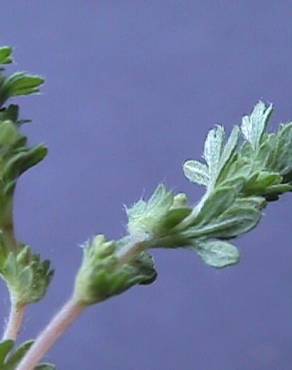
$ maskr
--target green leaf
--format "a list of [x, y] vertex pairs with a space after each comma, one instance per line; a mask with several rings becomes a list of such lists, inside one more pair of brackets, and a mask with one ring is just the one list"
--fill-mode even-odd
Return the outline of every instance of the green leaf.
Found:
[[11, 194], [14, 190], [17, 181], [19, 177], [26, 171], [40, 162], [46, 157], [48, 150], [44, 145], [39, 145], [32, 148], [24, 148], [9, 159], [5, 164], [3, 170], [3, 180], [5, 181], [5, 185], [3, 190], [5, 194]]
[[45, 363], [43, 364], [41, 364], [36, 367], [35, 370], [56, 370], [56, 368], [53, 364]]
[[200, 256], [204, 262], [210, 266], [217, 268], [222, 268], [233, 265], [238, 263], [240, 259], [240, 255], [236, 247], [229, 243], [225, 241], [219, 240], [208, 240], [199, 242], [195, 249]]
[[275, 144], [275, 139], [276, 139], [274, 134], [265, 134], [262, 139], [262, 143], [261, 143], [254, 159], [253, 156], [250, 156], [249, 160], [257, 170], [266, 170], [270, 168], [269, 164], [273, 155], [273, 152]]
[[234, 206], [230, 208], [221, 215], [218, 219], [217, 224], [214, 224], [214, 229], [212, 233], [218, 237], [231, 238], [236, 237], [245, 233], [249, 231], [255, 227], [259, 222], [261, 217], [261, 213], [258, 209], [248, 206], [244, 207], [243, 205], [238, 206], [236, 203]]
[[226, 180], [223, 174], [234, 158], [239, 138], [240, 129], [236, 126], [234, 127], [226, 143], [225, 142], [225, 133], [223, 127], [219, 126], [211, 130], [207, 136], [204, 148], [204, 157], [208, 166], [197, 161], [193, 160], [186, 161], [183, 167], [185, 176], [191, 181], [207, 187], [209, 192], [213, 190], [214, 186], [222, 180]]
[[287, 124], [281, 125], [279, 130], [274, 140], [275, 142], [274, 146], [273, 157], [270, 163], [271, 170], [278, 172], [282, 175], [285, 176], [289, 175], [292, 171], [292, 122]]
[[[32, 345], [34, 341], [32, 340], [27, 341], [22, 344], [15, 350], [13, 350], [14, 346], [14, 341], [10, 340], [6, 340], [0, 343], [0, 370], [16, 370], [21, 361]], [[43, 363], [39, 365], [34, 369], [43, 370], [56, 370], [56, 367], [52, 364], [47, 363]]]
[[15, 370], [17, 366], [33, 344], [33, 340], [29, 340], [20, 345], [13, 353], [9, 354], [8, 358], [6, 361], [5, 366], [5, 370]]
[[261, 210], [265, 202], [264, 198], [259, 198], [257, 207], [254, 204], [256, 198], [253, 196], [251, 201], [247, 198], [235, 203], [225, 211], [217, 218], [207, 223], [203, 223], [189, 228], [181, 234], [185, 237], [192, 240], [195, 238], [209, 237], [224, 238], [233, 238], [249, 231], [255, 227], [261, 218]]
[[231, 187], [222, 187], [215, 190], [208, 197], [204, 203], [198, 215], [193, 222], [196, 224], [208, 224], [211, 220], [216, 219], [227, 209], [234, 203], [236, 196], [235, 190]]
[[219, 171], [220, 175], [221, 173], [224, 169], [224, 168], [228, 163], [232, 157], [237, 147], [238, 142], [239, 138], [240, 130], [238, 126], [235, 126], [232, 131], [225, 145], [220, 159]]
[[48, 151], [46, 147], [42, 144], [37, 146], [30, 149], [26, 149], [18, 153], [9, 160], [6, 165], [4, 169], [4, 175], [7, 179], [12, 180], [18, 177], [30, 168], [34, 166], [41, 161], [46, 157]]
[[221, 155], [223, 149], [225, 137], [224, 127], [218, 125], [215, 129], [210, 130], [206, 139], [204, 149], [204, 157], [208, 165], [210, 180], [214, 182], [217, 178], [219, 167]]
[[229, 182], [233, 182], [235, 178], [245, 178], [249, 176], [251, 171], [251, 165], [250, 161], [245, 158], [242, 154], [241, 151], [239, 152], [235, 152], [231, 159], [225, 166], [223, 170], [222, 172], [221, 170], [220, 176], [217, 182], [216, 186], [223, 186]]
[[253, 208], [260, 211], [264, 209], [266, 207], [267, 203], [264, 197], [258, 196], [244, 196], [246, 197], [241, 197], [236, 199], [236, 202], [234, 206], [237, 208]]
[[161, 234], [165, 233], [166, 235], [168, 231], [172, 229], [180, 223], [188, 216], [190, 215], [191, 211], [191, 209], [187, 208], [172, 208], [174, 209], [170, 209], [168, 213], [162, 219], [159, 223], [159, 233]]
[[273, 186], [274, 185], [278, 185], [282, 183], [283, 177], [278, 173], [274, 173], [266, 171], [261, 171], [261, 172], [254, 174], [246, 184], [244, 190], [246, 194], [259, 195], [263, 195], [268, 191], [269, 187]]
[[9, 97], [23, 96], [38, 93], [40, 90], [40, 86], [45, 82], [43, 78], [39, 76], [35, 75], [28, 75], [22, 72], [17, 72], [9, 77], [5, 82], [4, 86], [8, 93], [7, 93]]
[[272, 105], [266, 106], [261, 100], [254, 108], [252, 112], [249, 116], [244, 116], [242, 120], [241, 130], [245, 138], [251, 145], [254, 150], [258, 149], [261, 143], [262, 138], [265, 132], [268, 121], [272, 112]]
[[2, 365], [3, 367], [6, 358], [7, 356], [14, 346], [14, 341], [12, 340], [5, 340], [0, 343], [0, 365]]
[[208, 184], [210, 180], [209, 178], [208, 167], [200, 162], [193, 160], [189, 160], [184, 163], [183, 168], [184, 173], [188, 180], [194, 183], [196, 183], [200, 185], [208, 186]]
[[5, 46], [0, 48], [0, 64], [4, 65], [5, 64], [9, 64], [13, 62], [12, 53], [12, 48], [7, 46]]

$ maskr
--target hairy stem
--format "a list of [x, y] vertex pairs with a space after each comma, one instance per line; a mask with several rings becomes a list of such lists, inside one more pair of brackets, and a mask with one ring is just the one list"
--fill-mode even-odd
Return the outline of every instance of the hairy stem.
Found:
[[86, 307], [77, 302], [72, 298], [67, 302], [51, 321], [41, 334], [40, 334], [35, 342], [21, 362], [17, 368], [17, 370], [33, 370], [47, 353], [54, 345], [56, 342], [62, 335], [80, 315]]
[[21, 329], [24, 318], [26, 307], [25, 305], [19, 305], [12, 300], [14, 299], [11, 299], [11, 307], [9, 316], [5, 329], [2, 340], [7, 340], [9, 339], [14, 341], [16, 340]]

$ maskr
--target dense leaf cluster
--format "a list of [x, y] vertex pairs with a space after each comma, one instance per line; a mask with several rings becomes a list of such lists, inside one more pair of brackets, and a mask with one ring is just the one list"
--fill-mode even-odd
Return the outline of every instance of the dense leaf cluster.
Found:
[[206, 189], [205, 196], [192, 208], [185, 205], [181, 208], [175, 210], [172, 204], [174, 195], [161, 184], [148, 201], [141, 200], [126, 212], [129, 218], [128, 227], [129, 233], [133, 235], [142, 230], [145, 236], [153, 240], [152, 245], [156, 247], [169, 247], [190, 246], [195, 249], [205, 262], [214, 267], [224, 267], [239, 262], [239, 252], [229, 241], [254, 228], [261, 219], [263, 208], [271, 201], [277, 200], [281, 194], [292, 190], [292, 123], [282, 124], [277, 132], [273, 133], [267, 132], [267, 124], [272, 111], [272, 106], [259, 102], [250, 115], [243, 117], [241, 127], [235, 126], [227, 138], [223, 126], [218, 126], [211, 130], [207, 136], [204, 148], [204, 162], [193, 160], [186, 161], [183, 167], [185, 175], [191, 182], [203, 185]]
[[[83, 262], [77, 278], [78, 295], [85, 302], [92, 303], [120, 293], [134, 285], [153, 281], [156, 277], [153, 260], [145, 251], [150, 248], [173, 248], [182, 247], [195, 250], [205, 263], [213, 267], [220, 268], [235, 264], [240, 260], [240, 253], [230, 241], [254, 228], [261, 219], [263, 210], [270, 201], [277, 200], [281, 194], [292, 190], [292, 123], [281, 125], [278, 131], [274, 133], [267, 132], [267, 125], [273, 106], [258, 102], [251, 114], [243, 117], [241, 126], [235, 126], [228, 138], [222, 126], [217, 126], [208, 133], [204, 147], [203, 162], [192, 160], [186, 161], [183, 167], [185, 176], [192, 182], [203, 186], [207, 189], [201, 200], [193, 206], [188, 205], [187, 195], [181, 193], [176, 195], [160, 184], [148, 200], [141, 199], [131, 207], [126, 209], [128, 220], [128, 235], [117, 242], [107, 242], [103, 236], [98, 236], [85, 246]], [[143, 243], [144, 249], [140, 254], [134, 253], [134, 257], [121, 266], [118, 256], [121, 250], [135, 248], [138, 243]], [[135, 265], [139, 258], [140, 263]]]

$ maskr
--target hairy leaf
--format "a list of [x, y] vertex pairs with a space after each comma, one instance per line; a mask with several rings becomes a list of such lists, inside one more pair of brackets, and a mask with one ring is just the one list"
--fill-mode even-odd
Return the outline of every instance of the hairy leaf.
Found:
[[208, 167], [200, 162], [193, 160], [189, 160], [184, 163], [183, 167], [184, 173], [188, 180], [194, 183], [196, 183], [200, 185], [208, 186], [210, 180], [209, 175]]
[[240, 255], [236, 247], [229, 243], [225, 241], [219, 240], [208, 240], [199, 242], [195, 249], [200, 256], [204, 262], [210, 266], [217, 268], [222, 268], [228, 266], [233, 265], [238, 263], [240, 259]]
[[267, 106], [260, 100], [259, 102], [254, 108], [252, 112], [249, 116], [244, 116], [242, 120], [241, 130], [245, 138], [251, 145], [254, 150], [256, 150], [260, 147], [261, 140], [265, 132], [268, 121], [270, 116], [272, 112], [272, 105]]

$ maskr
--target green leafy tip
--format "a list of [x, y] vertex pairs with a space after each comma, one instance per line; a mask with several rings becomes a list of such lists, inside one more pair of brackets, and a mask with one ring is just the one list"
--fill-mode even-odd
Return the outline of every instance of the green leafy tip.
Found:
[[[259, 102], [252, 111], [250, 115], [243, 117], [241, 127], [235, 126], [228, 137], [222, 126], [217, 126], [208, 133], [204, 147], [203, 162], [192, 160], [186, 161], [183, 167], [185, 176], [192, 182], [206, 187], [206, 193], [194, 207], [187, 206], [186, 196], [176, 195], [166, 189], [164, 185], [159, 185], [148, 201], [142, 199], [127, 210], [128, 220], [128, 231], [131, 237], [140, 240], [145, 240], [153, 247], [162, 247], [167, 248], [184, 247], [196, 250], [203, 260], [211, 266], [219, 268], [235, 264], [239, 261], [239, 254], [237, 250], [229, 241], [253, 229], [261, 219], [263, 210], [269, 202], [278, 199], [281, 194], [292, 190], [292, 123], [281, 125], [276, 133], [267, 132], [268, 121], [272, 112], [272, 106]], [[182, 204], [177, 204], [177, 196], [184, 200]]]
[[193, 238], [193, 246], [206, 263], [214, 267], [223, 267], [234, 263], [240, 259], [233, 246], [223, 240], [237, 237], [255, 227], [261, 218], [263, 209], [269, 201], [278, 199], [281, 194], [292, 190], [292, 123], [281, 125], [277, 133], [267, 133], [267, 127], [272, 111], [272, 105], [266, 105], [260, 101], [249, 115], [243, 117], [241, 127], [235, 127], [227, 140], [223, 127], [219, 126], [209, 132], [205, 144], [204, 155], [205, 163], [189, 159], [183, 166], [185, 176], [192, 182], [205, 186], [207, 191], [204, 197], [193, 210], [186, 228], [181, 232], [188, 239]]

